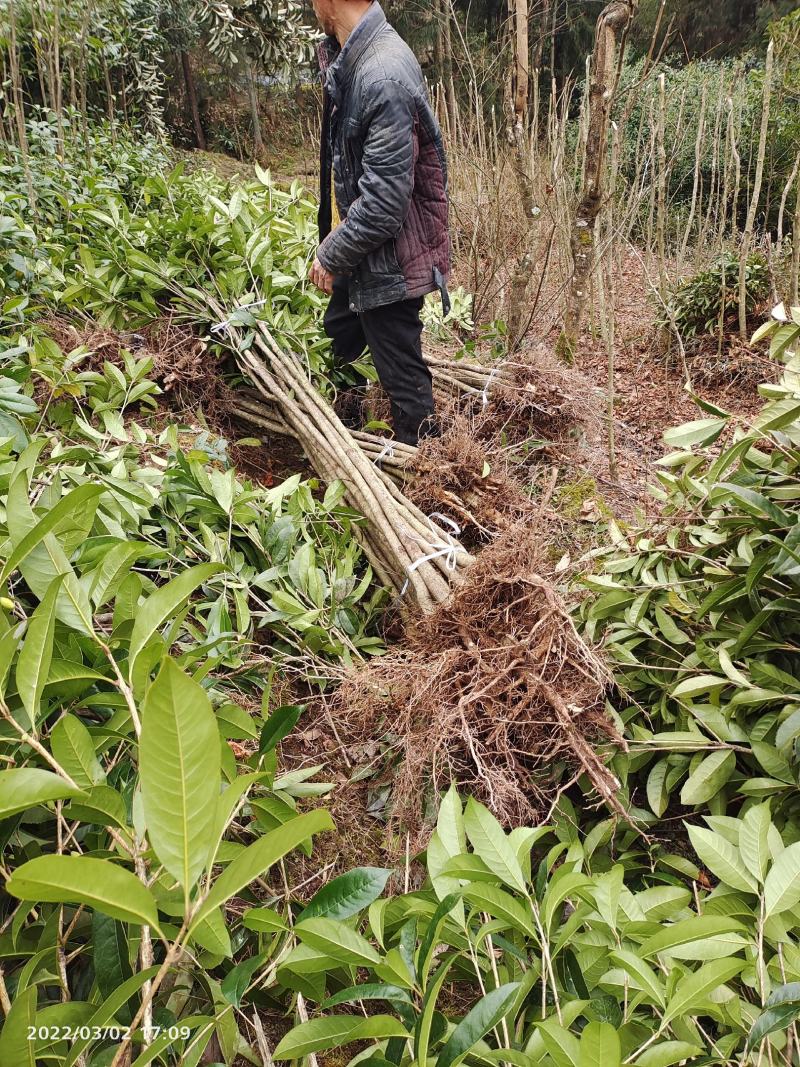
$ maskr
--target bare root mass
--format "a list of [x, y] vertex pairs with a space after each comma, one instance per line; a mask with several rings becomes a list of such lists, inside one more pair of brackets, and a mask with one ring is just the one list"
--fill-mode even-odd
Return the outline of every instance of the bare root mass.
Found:
[[510, 470], [507, 458], [496, 437], [483, 432], [483, 417], [472, 418], [454, 412], [445, 421], [447, 428], [440, 438], [424, 440], [407, 466], [406, 495], [426, 513], [443, 512], [460, 526], [462, 543], [471, 550], [534, 513], [535, 503], [521, 488]]
[[509, 443], [517, 443], [532, 438], [565, 444], [579, 436], [594, 433], [601, 420], [601, 392], [580, 372], [558, 360], [544, 344], [517, 352], [504, 366], [504, 373], [496, 387], [490, 383], [487, 393], [483, 434], [503, 434]]
[[456, 781], [478, 796], [509, 826], [544, 814], [558, 786], [553, 773], [560, 763], [568, 778], [586, 774], [602, 800], [622, 814], [616, 794], [620, 786], [596, 752], [593, 744], [602, 740], [623, 744], [604, 711], [603, 696], [610, 679], [601, 661], [581, 639], [558, 595], [539, 571], [542, 561], [535, 535], [522, 525], [508, 530], [480, 554], [448, 602], [410, 624], [403, 647], [349, 675], [332, 700], [330, 710], [345, 743], [354, 745], [384, 734], [398, 736], [402, 755], [393, 787], [393, 818], [414, 831], [421, 831], [422, 781], [439, 790]]

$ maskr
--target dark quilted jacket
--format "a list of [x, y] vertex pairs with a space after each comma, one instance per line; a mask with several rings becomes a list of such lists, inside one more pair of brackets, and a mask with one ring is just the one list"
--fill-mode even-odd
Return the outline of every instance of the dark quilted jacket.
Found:
[[[379, 3], [375, 0], [340, 50], [335, 38], [327, 38], [319, 50], [325, 90], [321, 160], [320, 263], [333, 274], [349, 276], [351, 310], [359, 312], [440, 289], [447, 304], [446, 281], [449, 265], [447, 171], [440, 128], [429, 103], [422, 73], [414, 54], [388, 23]], [[331, 233], [330, 180], [332, 164], [337, 205], [342, 221]]]

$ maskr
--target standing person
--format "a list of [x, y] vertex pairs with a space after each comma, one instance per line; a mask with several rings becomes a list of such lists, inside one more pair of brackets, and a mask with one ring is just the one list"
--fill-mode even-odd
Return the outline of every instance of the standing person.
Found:
[[[425, 294], [439, 289], [446, 310], [450, 309], [446, 286], [449, 263], [447, 172], [440, 128], [429, 103], [421, 69], [411, 50], [389, 24], [377, 0], [313, 0], [314, 10], [326, 37], [319, 52], [325, 88], [321, 152], [320, 242], [310, 274], [312, 282], [332, 296], [323, 323], [333, 343], [334, 359], [340, 364], [352, 363], [369, 347], [381, 384], [389, 395], [396, 439], [411, 444], [436, 432], [430, 373], [422, 358], [420, 313]], [[331, 176], [341, 222], [332, 228]]]

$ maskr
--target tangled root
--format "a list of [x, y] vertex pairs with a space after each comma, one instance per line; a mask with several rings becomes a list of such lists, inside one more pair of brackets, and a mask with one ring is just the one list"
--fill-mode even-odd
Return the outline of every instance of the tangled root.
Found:
[[541, 559], [534, 532], [521, 525], [508, 530], [482, 552], [448, 602], [410, 627], [403, 647], [350, 675], [332, 698], [331, 709], [339, 731], [350, 745], [388, 733], [399, 738], [401, 757], [393, 788], [393, 818], [419, 832], [422, 818], [421, 783], [427, 781], [437, 791], [456, 781], [480, 797], [504, 824], [514, 825], [542, 814], [555, 788], [552, 772], [562, 762], [577, 776], [586, 774], [602, 800], [624, 817], [617, 795], [619, 785], [591, 744], [602, 739], [624, 745], [605, 713], [602, 699], [611, 679], [602, 663], [581, 639], [553, 587], [538, 573]]
[[492, 436], [502, 434], [510, 444], [533, 438], [564, 444], [579, 436], [591, 435], [601, 422], [600, 393], [578, 370], [563, 363], [543, 344], [533, 348], [521, 350], [504, 364], [504, 373], [496, 388], [491, 383], [487, 395], [489, 401], [483, 412], [483, 434]]
[[409, 479], [406, 485], [406, 495], [426, 513], [441, 512], [455, 520], [461, 528], [460, 540], [471, 549], [476, 547], [533, 514], [536, 506], [509, 472], [506, 456], [498, 442], [482, 431], [482, 417], [472, 418], [454, 411], [443, 421], [447, 428], [441, 437], [427, 439], [422, 442], [408, 468]]

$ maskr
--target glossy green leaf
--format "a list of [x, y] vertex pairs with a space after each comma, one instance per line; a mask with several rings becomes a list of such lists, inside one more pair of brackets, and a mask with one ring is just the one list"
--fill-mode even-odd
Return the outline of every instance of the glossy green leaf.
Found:
[[158, 919], [155, 901], [148, 888], [130, 872], [112, 861], [77, 855], [48, 855], [29, 860], [14, 871], [6, 883], [6, 891], [22, 900], [43, 902], [83, 904], [101, 911], [108, 916], [139, 925], [146, 924], [158, 929]]
[[702, 1048], [684, 1041], [664, 1041], [652, 1046], [641, 1053], [634, 1062], [635, 1067], [670, 1067], [702, 1054]]
[[222, 564], [208, 563], [185, 570], [179, 576], [160, 588], [148, 598], [136, 615], [130, 641], [128, 662], [130, 674], [132, 678], [138, 656], [160, 627], [175, 614], [198, 587], [223, 569]]
[[681, 980], [675, 993], [668, 1003], [662, 1019], [663, 1024], [684, 1016], [701, 1013], [709, 994], [741, 972], [745, 965], [745, 960], [720, 959], [705, 964], [696, 971]]
[[436, 1067], [455, 1067], [489, 1031], [499, 1024], [513, 1005], [521, 983], [508, 983], [486, 993], [470, 1010], [458, 1024], [436, 1060]]
[[67, 782], [63, 777], [52, 772], [30, 767], [21, 767], [0, 771], [0, 818], [5, 818], [41, 804], [57, 800], [62, 800], [83, 795], [81, 790]]
[[106, 491], [105, 486], [93, 483], [87, 483], [76, 488], [66, 495], [28, 530], [25, 534], [18, 539], [0, 571], [0, 585], [24, 562], [33, 550], [39, 546], [46, 536], [67, 517], [83, 507]]
[[64, 578], [62, 574], [55, 577], [48, 587], [47, 592], [32, 614], [22, 647], [18, 656], [15, 675], [18, 693], [27, 712], [31, 726], [35, 728], [39, 711], [40, 699], [46, 683], [52, 659], [56, 603]]
[[52, 753], [58, 763], [80, 788], [88, 790], [104, 781], [105, 774], [96, 754], [94, 742], [88, 730], [81, 720], [70, 713], [62, 717], [51, 731], [50, 740]]
[[697, 805], [704, 804], [711, 800], [727, 782], [735, 770], [736, 758], [734, 751], [718, 751], [706, 756], [684, 784], [680, 795], [681, 803], [685, 805]]
[[691, 943], [723, 936], [732, 933], [740, 933], [746, 930], [742, 923], [731, 917], [704, 914], [663, 926], [658, 932], [643, 942], [638, 952], [641, 957], [646, 958], [662, 953], [669, 953], [671, 949]]
[[769, 805], [765, 804], [751, 806], [742, 818], [739, 839], [740, 858], [750, 873], [759, 883], [763, 883], [766, 874], [770, 856], [768, 837], [771, 822]]
[[29, 1038], [29, 1028], [35, 1023], [38, 988], [34, 985], [19, 993], [14, 1000], [0, 1032], [0, 1063], [9, 1067], [35, 1067], [35, 1053], [36, 1043]]
[[778, 914], [795, 907], [800, 901], [800, 843], [794, 843], [786, 848], [775, 860], [766, 877], [763, 890], [765, 917]]
[[579, 1067], [620, 1067], [621, 1061], [621, 1049], [619, 1036], [616, 1029], [607, 1022], [589, 1021], [581, 1034], [579, 1053]]
[[645, 993], [656, 1004], [663, 1008], [665, 1004], [665, 986], [654, 970], [639, 955], [626, 949], [618, 949], [610, 953], [610, 958], [624, 970], [633, 981], [634, 985]]
[[467, 837], [479, 858], [506, 884], [522, 893], [526, 892], [525, 878], [515, 852], [498, 821], [490, 811], [470, 796], [464, 815], [464, 825]]
[[310, 839], [314, 834], [333, 828], [333, 822], [329, 813], [323, 809], [318, 809], [297, 817], [265, 835], [238, 855], [217, 878], [209, 894], [199, 907], [192, 920], [190, 931], [215, 908], [219, 907], [255, 879], [263, 874], [287, 853]]
[[773, 990], [766, 1002], [765, 1009], [755, 1021], [747, 1038], [746, 1049], [750, 1050], [759, 1046], [764, 1039], [771, 1034], [785, 1029], [800, 1017], [800, 983], [795, 982], [782, 985]]
[[742, 862], [738, 849], [719, 834], [705, 828], [687, 825], [689, 836], [694, 849], [703, 864], [718, 878], [732, 888], [745, 892], [758, 893], [758, 883]]
[[275, 709], [269, 717], [261, 732], [259, 747], [259, 755], [264, 755], [273, 750], [282, 739], [289, 734], [296, 724], [304, 710], [304, 706], [294, 705], [285, 705]]
[[684, 449], [697, 445], [705, 446], [714, 442], [720, 435], [727, 424], [728, 419], [701, 419], [692, 421], [677, 427], [667, 430], [663, 435], [664, 442], [671, 447]]
[[312, 1053], [333, 1049], [356, 1041], [409, 1036], [398, 1020], [389, 1015], [377, 1015], [366, 1018], [350, 1015], [342, 1015], [313, 1019], [293, 1028], [279, 1043], [274, 1052], [274, 1058], [280, 1060], [299, 1059]]
[[380, 962], [380, 957], [373, 947], [356, 931], [344, 923], [333, 919], [323, 918], [310, 918], [297, 923], [294, 930], [303, 943], [327, 955], [338, 962], [355, 966], [366, 966]]
[[142, 728], [139, 750], [141, 791], [148, 836], [158, 859], [187, 892], [196, 882], [204, 868], [208, 855], [208, 843], [215, 824], [220, 791], [220, 746], [219, 733], [209, 699], [202, 687], [182, 672], [172, 660], [167, 658], [149, 689], [142, 708]]
[[298, 918], [299, 922], [316, 917], [322, 917], [341, 920], [357, 914], [369, 905], [381, 895], [392, 872], [388, 868], [357, 868], [335, 878], [320, 889], [303, 910]]

